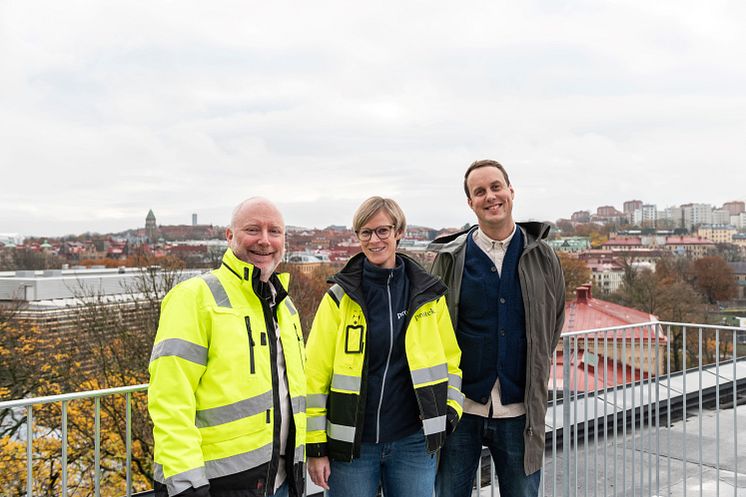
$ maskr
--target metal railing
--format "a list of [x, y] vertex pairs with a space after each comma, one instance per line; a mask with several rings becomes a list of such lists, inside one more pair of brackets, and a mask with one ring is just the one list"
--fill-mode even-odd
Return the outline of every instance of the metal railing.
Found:
[[68, 484], [68, 416], [70, 401], [94, 399], [94, 443], [93, 488], [94, 494], [98, 497], [101, 493], [101, 399], [110, 397], [123, 395], [125, 399], [125, 459], [124, 463], [126, 496], [131, 497], [132, 491], [132, 393], [146, 391], [148, 384], [130, 386], [81, 392], [0, 402], [0, 413], [6, 410], [25, 410], [25, 425], [26, 461], [26, 497], [33, 497], [34, 421], [34, 406], [41, 406], [51, 404], [59, 404], [61, 412], [60, 432], [52, 432], [54, 436], [59, 436], [61, 447], [60, 453], [61, 467], [60, 496], [67, 497], [69, 489]]
[[[632, 496], [687, 495], [688, 478], [693, 476], [698, 484], [698, 495], [720, 495], [721, 483], [733, 476], [733, 496], [738, 494], [739, 474], [739, 438], [743, 440], [744, 423], [738, 424], [739, 406], [746, 397], [746, 342], [746, 329], [720, 326], [652, 322], [630, 326], [596, 329], [565, 334], [554, 356], [546, 421], [546, 452], [541, 489], [541, 496]], [[62, 469], [59, 496], [68, 497], [67, 437], [69, 404], [82, 399], [93, 399], [94, 432], [93, 495], [101, 496], [101, 400], [114, 396], [125, 396], [125, 458], [121, 468], [126, 474], [125, 495], [132, 496], [132, 394], [146, 390], [147, 384], [127, 387], [0, 402], [0, 413], [7, 409], [25, 411], [26, 477], [26, 496], [33, 496], [34, 466], [34, 407], [52, 403], [60, 405], [60, 430], [50, 432], [61, 441], [60, 457]], [[500, 494], [493, 466], [487, 456], [477, 474], [475, 491], [493, 497]], [[705, 430], [703, 422], [714, 423], [712, 430]], [[746, 485], [746, 475], [741, 475], [741, 489]]]
[[[546, 452], [540, 490], [541, 496], [599, 496], [722, 495], [739, 495], [746, 491], [746, 474], [739, 474], [739, 459], [745, 452], [737, 443], [745, 436], [746, 427], [743, 418], [739, 427], [738, 416], [746, 414], [742, 406], [746, 401], [746, 328], [663, 322], [651, 322], [624, 327], [602, 328], [564, 334], [553, 359], [546, 425]], [[494, 468], [485, 448], [482, 464], [477, 473], [480, 488], [474, 485], [473, 495], [500, 495]]]

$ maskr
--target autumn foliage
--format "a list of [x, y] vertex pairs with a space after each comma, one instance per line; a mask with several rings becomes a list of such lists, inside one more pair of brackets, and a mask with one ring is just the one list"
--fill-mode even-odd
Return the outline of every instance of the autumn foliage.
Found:
[[581, 260], [574, 256], [564, 252], [557, 252], [559, 257], [565, 281], [565, 291], [567, 299], [572, 299], [575, 293], [576, 288], [587, 283], [591, 283], [592, 278], [591, 271], [583, 260]]
[[[179, 281], [180, 262], [173, 259], [146, 259], [136, 261], [143, 268], [159, 266], [159, 271], [145, 271], [126, 292], [139, 297], [114, 301], [83, 288], [78, 290], [79, 303], [69, 311], [74, 317], [77, 341], [72, 343], [55, 333], [31, 325], [23, 319], [23, 304], [0, 308], [0, 401], [148, 383], [147, 367], [160, 313], [160, 302], [167, 291]], [[62, 410], [60, 402], [33, 407], [33, 496], [57, 496], [62, 494]], [[95, 438], [95, 400], [72, 400], [67, 403], [67, 426], [68, 496], [89, 497], [95, 494], [94, 456]], [[100, 495], [115, 497], [125, 495], [126, 443], [125, 420], [127, 399], [124, 394], [100, 398]], [[0, 411], [0, 496], [24, 495], [26, 491], [26, 409]], [[151, 488], [153, 454], [152, 427], [147, 412], [146, 392], [131, 394], [131, 467], [134, 492]], [[313, 266], [286, 265], [278, 270], [291, 273], [290, 293], [300, 312], [306, 337], [317, 307], [329, 285], [326, 280], [342, 265], [322, 264]], [[94, 372], [81, 376], [80, 358], [97, 365]]]
[[[22, 303], [0, 307], [0, 401], [141, 384], [148, 382], [147, 368], [163, 296], [179, 279], [177, 266], [160, 271], [145, 271], [127, 292], [137, 297], [113, 301], [100, 294], [79, 295], [79, 303], [68, 311], [74, 316], [78, 341], [71, 343], [52, 330], [41, 330], [24, 320]], [[67, 401], [67, 445], [68, 495], [86, 497], [95, 495], [95, 400]], [[33, 496], [62, 495], [62, 407], [59, 402], [33, 407]], [[127, 396], [123, 394], [99, 398], [100, 452], [100, 484], [101, 496], [125, 495], [126, 461], [126, 428]], [[23, 409], [0, 409], [0, 495], [23, 495], [26, 491], [27, 410]], [[132, 483], [135, 492], [151, 488], [152, 468], [152, 427], [149, 420], [145, 392], [130, 394]], [[81, 374], [79, 358], [90, 359], [97, 367], [91, 374]], [[154, 261], [147, 260], [144, 267], [152, 267]], [[163, 270], [166, 261], [159, 261]]]
[[304, 338], [307, 338], [318, 306], [324, 294], [331, 285], [326, 280], [342, 268], [342, 264], [316, 264], [307, 266], [300, 264], [281, 264], [277, 271], [290, 273], [290, 284], [289, 293], [298, 309], [300, 315]]

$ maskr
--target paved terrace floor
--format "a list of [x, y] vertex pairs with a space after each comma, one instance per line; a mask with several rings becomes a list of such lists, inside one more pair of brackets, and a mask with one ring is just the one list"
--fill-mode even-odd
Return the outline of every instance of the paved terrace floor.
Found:
[[[570, 476], [570, 495], [574, 497], [592, 496], [625, 497], [635, 496], [646, 497], [668, 496], [673, 497], [696, 496], [731, 496], [746, 497], [746, 457], [738, 461], [738, 474], [735, 474], [734, 444], [736, 439], [733, 408], [720, 410], [719, 442], [715, 436], [717, 432], [717, 416], [715, 410], [704, 410], [701, 416], [694, 413], [688, 419], [675, 422], [668, 428], [662, 426], [659, 430], [660, 457], [656, 460], [655, 453], [648, 448], [656, 443], [655, 428], [648, 428], [626, 437], [619, 436], [615, 442], [610, 436], [605, 444], [602, 437], [598, 443], [589, 442], [587, 454], [581, 444], [578, 454], [577, 467], [574, 459], [572, 466], [577, 468], [577, 477], [574, 470]], [[560, 456], [557, 460], [556, 474], [550, 452], [546, 457], [544, 489], [544, 496], [563, 495], [561, 484], [564, 464]], [[746, 409], [742, 407], [737, 411], [738, 441], [741, 455], [746, 444]], [[499, 491], [488, 486], [481, 489], [480, 497], [499, 496]], [[641, 472], [644, 483], [641, 493], [640, 488]], [[604, 472], [604, 458], [606, 458], [606, 472]], [[660, 485], [656, 492], [656, 478]], [[700, 466], [700, 440], [702, 441]], [[684, 458], [684, 445], [687, 453]], [[616, 471], [613, 465], [616, 458]], [[718, 460], [718, 443], [720, 456]]]

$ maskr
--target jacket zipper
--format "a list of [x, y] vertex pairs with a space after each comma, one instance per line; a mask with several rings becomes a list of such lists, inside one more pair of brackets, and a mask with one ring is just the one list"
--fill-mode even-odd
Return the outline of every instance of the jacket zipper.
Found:
[[299, 351], [301, 362], [303, 372], [305, 370], [304, 346], [302, 335], [299, 332], [296, 324], [294, 322], [293, 324], [298, 342]]
[[[279, 330], [275, 328], [275, 319], [278, 303], [277, 301], [273, 309], [265, 300], [262, 304], [267, 332], [267, 340], [269, 348], [270, 358], [270, 369], [272, 381], [272, 392], [274, 417], [272, 453], [268, 468], [267, 489], [273, 488], [277, 474], [280, 454], [280, 433], [282, 421], [281, 416], [279, 393], [279, 389], [278, 385], [280, 380], [276, 366], [277, 362], [277, 350], [276, 341], [281, 339], [278, 335]], [[267, 414], [267, 421], [270, 422], [270, 413], [268, 409]]]
[[253, 338], [250, 321], [250, 317], [245, 315], [245, 322], [248, 336], [249, 340], [249, 348], [250, 370], [250, 374], [255, 374], [255, 342]]
[[[524, 284], [527, 280], [523, 267], [521, 264], [522, 253], [518, 260], [519, 280], [521, 287], [522, 295], [525, 304], [526, 336], [527, 341], [526, 358], [526, 377], [525, 392], [530, 392], [531, 385], [533, 362], [532, 358], [533, 354], [533, 343], [532, 334], [529, 330], [531, 309], [531, 300], [527, 300], [527, 291]], [[525, 393], [524, 394], [524, 408], [526, 412], [526, 431], [531, 435], [532, 431], [531, 420], [532, 410], [529, 403], [525, 401]]]
[[393, 314], [390, 289], [390, 282], [393, 276], [393, 271], [391, 271], [387, 280], [386, 287], [387, 291], [389, 312], [390, 332], [390, 337], [389, 349], [383, 375], [380, 395], [376, 417], [376, 443], [379, 443], [380, 439], [380, 421], [382, 405], [385, 389], [386, 379], [392, 353], [393, 345]]

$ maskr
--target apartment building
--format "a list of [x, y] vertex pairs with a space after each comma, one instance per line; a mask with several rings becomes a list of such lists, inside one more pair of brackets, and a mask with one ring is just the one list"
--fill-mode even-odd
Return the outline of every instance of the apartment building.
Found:
[[697, 236], [711, 241], [715, 243], [732, 243], [733, 238], [738, 232], [735, 226], [724, 224], [713, 224], [711, 225], [701, 225], [697, 230]]

